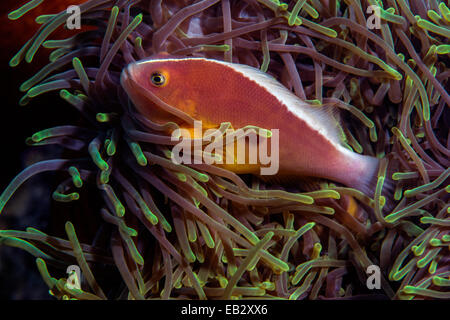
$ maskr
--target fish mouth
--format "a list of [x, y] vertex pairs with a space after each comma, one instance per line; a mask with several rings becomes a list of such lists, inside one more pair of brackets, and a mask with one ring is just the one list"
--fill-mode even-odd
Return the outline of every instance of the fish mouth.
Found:
[[134, 79], [132, 70], [133, 64], [128, 64], [121, 73], [120, 82], [122, 86], [129, 95], [130, 84], [135, 81], [132, 80]]

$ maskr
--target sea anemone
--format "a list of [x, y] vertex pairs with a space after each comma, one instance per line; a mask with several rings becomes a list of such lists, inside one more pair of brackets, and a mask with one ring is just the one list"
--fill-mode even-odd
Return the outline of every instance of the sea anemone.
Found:
[[[40, 48], [52, 49], [50, 63], [21, 85], [21, 105], [32, 104], [35, 97], [58, 93], [65, 102], [60, 109], [74, 107], [80, 116], [74, 119], [61, 118], [63, 125], [39, 131], [25, 141], [31, 146], [57, 145], [65, 149], [60, 158], [49, 157], [27, 167], [13, 180], [0, 197], [0, 211], [7, 211], [7, 202], [28, 178], [47, 171], [62, 172], [52, 198], [68, 207], [75, 202], [85, 202], [89, 209], [73, 221], [65, 222], [66, 236], [56, 237], [33, 228], [0, 231], [0, 244], [22, 248], [35, 256], [38, 269], [53, 296], [59, 299], [236, 299], [240, 298], [291, 299], [405, 299], [450, 298], [450, 246], [448, 193], [450, 128], [449, 120], [448, 69], [450, 11], [444, 2], [413, 0], [359, 1], [301, 0], [284, 3], [277, 0], [158, 0], [89, 0], [80, 5], [82, 30], [72, 30], [69, 38], [48, 39], [56, 30], [64, 27], [71, 14], [66, 11], [38, 17], [39, 30], [9, 62], [13, 68], [23, 61], [30, 63]], [[138, 114], [120, 85], [120, 73], [127, 64], [162, 52], [182, 56], [197, 56], [250, 65], [272, 75], [299, 97], [318, 107], [331, 106], [341, 110], [342, 137], [350, 150], [382, 158], [375, 194], [368, 194], [326, 180], [298, 181], [296, 185], [270, 184], [253, 175], [239, 175], [209, 164], [176, 164], [171, 161], [172, 133], [179, 126], [175, 121], [162, 125]], [[81, 289], [69, 286], [65, 272], [70, 265], [78, 265], [82, 273]], [[371, 290], [366, 284], [368, 268], [374, 265], [381, 269], [379, 290]], [[33, 0], [9, 15], [17, 19], [42, 2]], [[395, 180], [395, 193], [384, 195], [383, 190], [385, 179]], [[173, 108], [154, 97], [155, 107], [175, 115]], [[192, 121], [177, 112], [180, 121]], [[225, 132], [227, 125], [223, 123], [217, 130]], [[379, 27], [370, 24], [379, 20]]]

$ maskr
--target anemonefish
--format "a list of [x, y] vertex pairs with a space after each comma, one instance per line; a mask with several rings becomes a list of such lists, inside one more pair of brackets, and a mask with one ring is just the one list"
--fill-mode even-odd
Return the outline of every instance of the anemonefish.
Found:
[[[122, 86], [139, 112], [153, 121], [163, 123], [174, 120], [170, 115], [153, 104], [151, 96], [156, 96], [167, 104], [210, 126], [217, 126], [225, 122], [230, 122], [234, 128], [240, 128], [250, 125], [268, 129], [279, 128], [279, 169], [277, 177], [318, 177], [331, 180], [359, 190], [372, 197], [377, 177], [379, 162], [378, 158], [358, 154], [343, 146], [336, 118], [324, 108], [312, 106], [299, 98], [270, 75], [250, 66], [203, 58], [177, 58], [166, 56], [148, 59], [129, 64], [123, 71], [121, 77]], [[240, 167], [236, 165], [227, 168], [238, 173], [256, 173], [256, 168], [249, 166]]]

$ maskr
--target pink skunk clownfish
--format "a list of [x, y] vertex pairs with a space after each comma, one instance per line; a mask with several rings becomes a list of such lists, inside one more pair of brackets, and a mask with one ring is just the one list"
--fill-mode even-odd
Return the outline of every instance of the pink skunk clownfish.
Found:
[[[152, 103], [151, 96], [156, 96], [167, 104], [212, 127], [218, 127], [221, 123], [230, 122], [235, 129], [251, 125], [267, 129], [279, 129], [279, 170], [277, 175], [280, 179], [296, 177], [318, 177], [328, 179], [362, 191], [372, 197], [376, 185], [379, 162], [377, 158], [355, 153], [342, 145], [336, 119], [324, 108], [312, 106], [300, 99], [271, 76], [250, 66], [203, 58], [173, 58], [169, 56], [163, 56], [140, 61], [129, 65], [122, 71], [121, 84], [139, 112], [153, 121], [163, 123], [175, 120]], [[232, 165], [225, 168], [238, 173], [257, 173], [257, 166]]]

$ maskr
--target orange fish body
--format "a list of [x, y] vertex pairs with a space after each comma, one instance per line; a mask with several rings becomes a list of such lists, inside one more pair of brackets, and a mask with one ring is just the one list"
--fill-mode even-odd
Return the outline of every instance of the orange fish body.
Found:
[[[266, 129], [279, 129], [279, 177], [291, 176], [308, 176], [324, 178], [339, 182], [367, 193], [371, 191], [374, 177], [376, 177], [379, 162], [376, 158], [357, 154], [342, 146], [337, 128], [337, 121], [324, 109], [310, 105], [300, 99], [273, 78], [257, 69], [248, 66], [201, 58], [166, 58], [146, 60], [131, 64], [123, 71], [121, 81], [124, 88], [140, 113], [157, 122], [163, 123], [175, 120], [152, 104], [149, 95], [154, 95], [169, 105], [183, 111], [196, 120], [201, 120], [204, 127], [216, 127], [224, 122], [230, 122], [235, 129], [251, 125]], [[257, 166], [234, 165], [226, 168], [238, 173], [256, 173]]]

